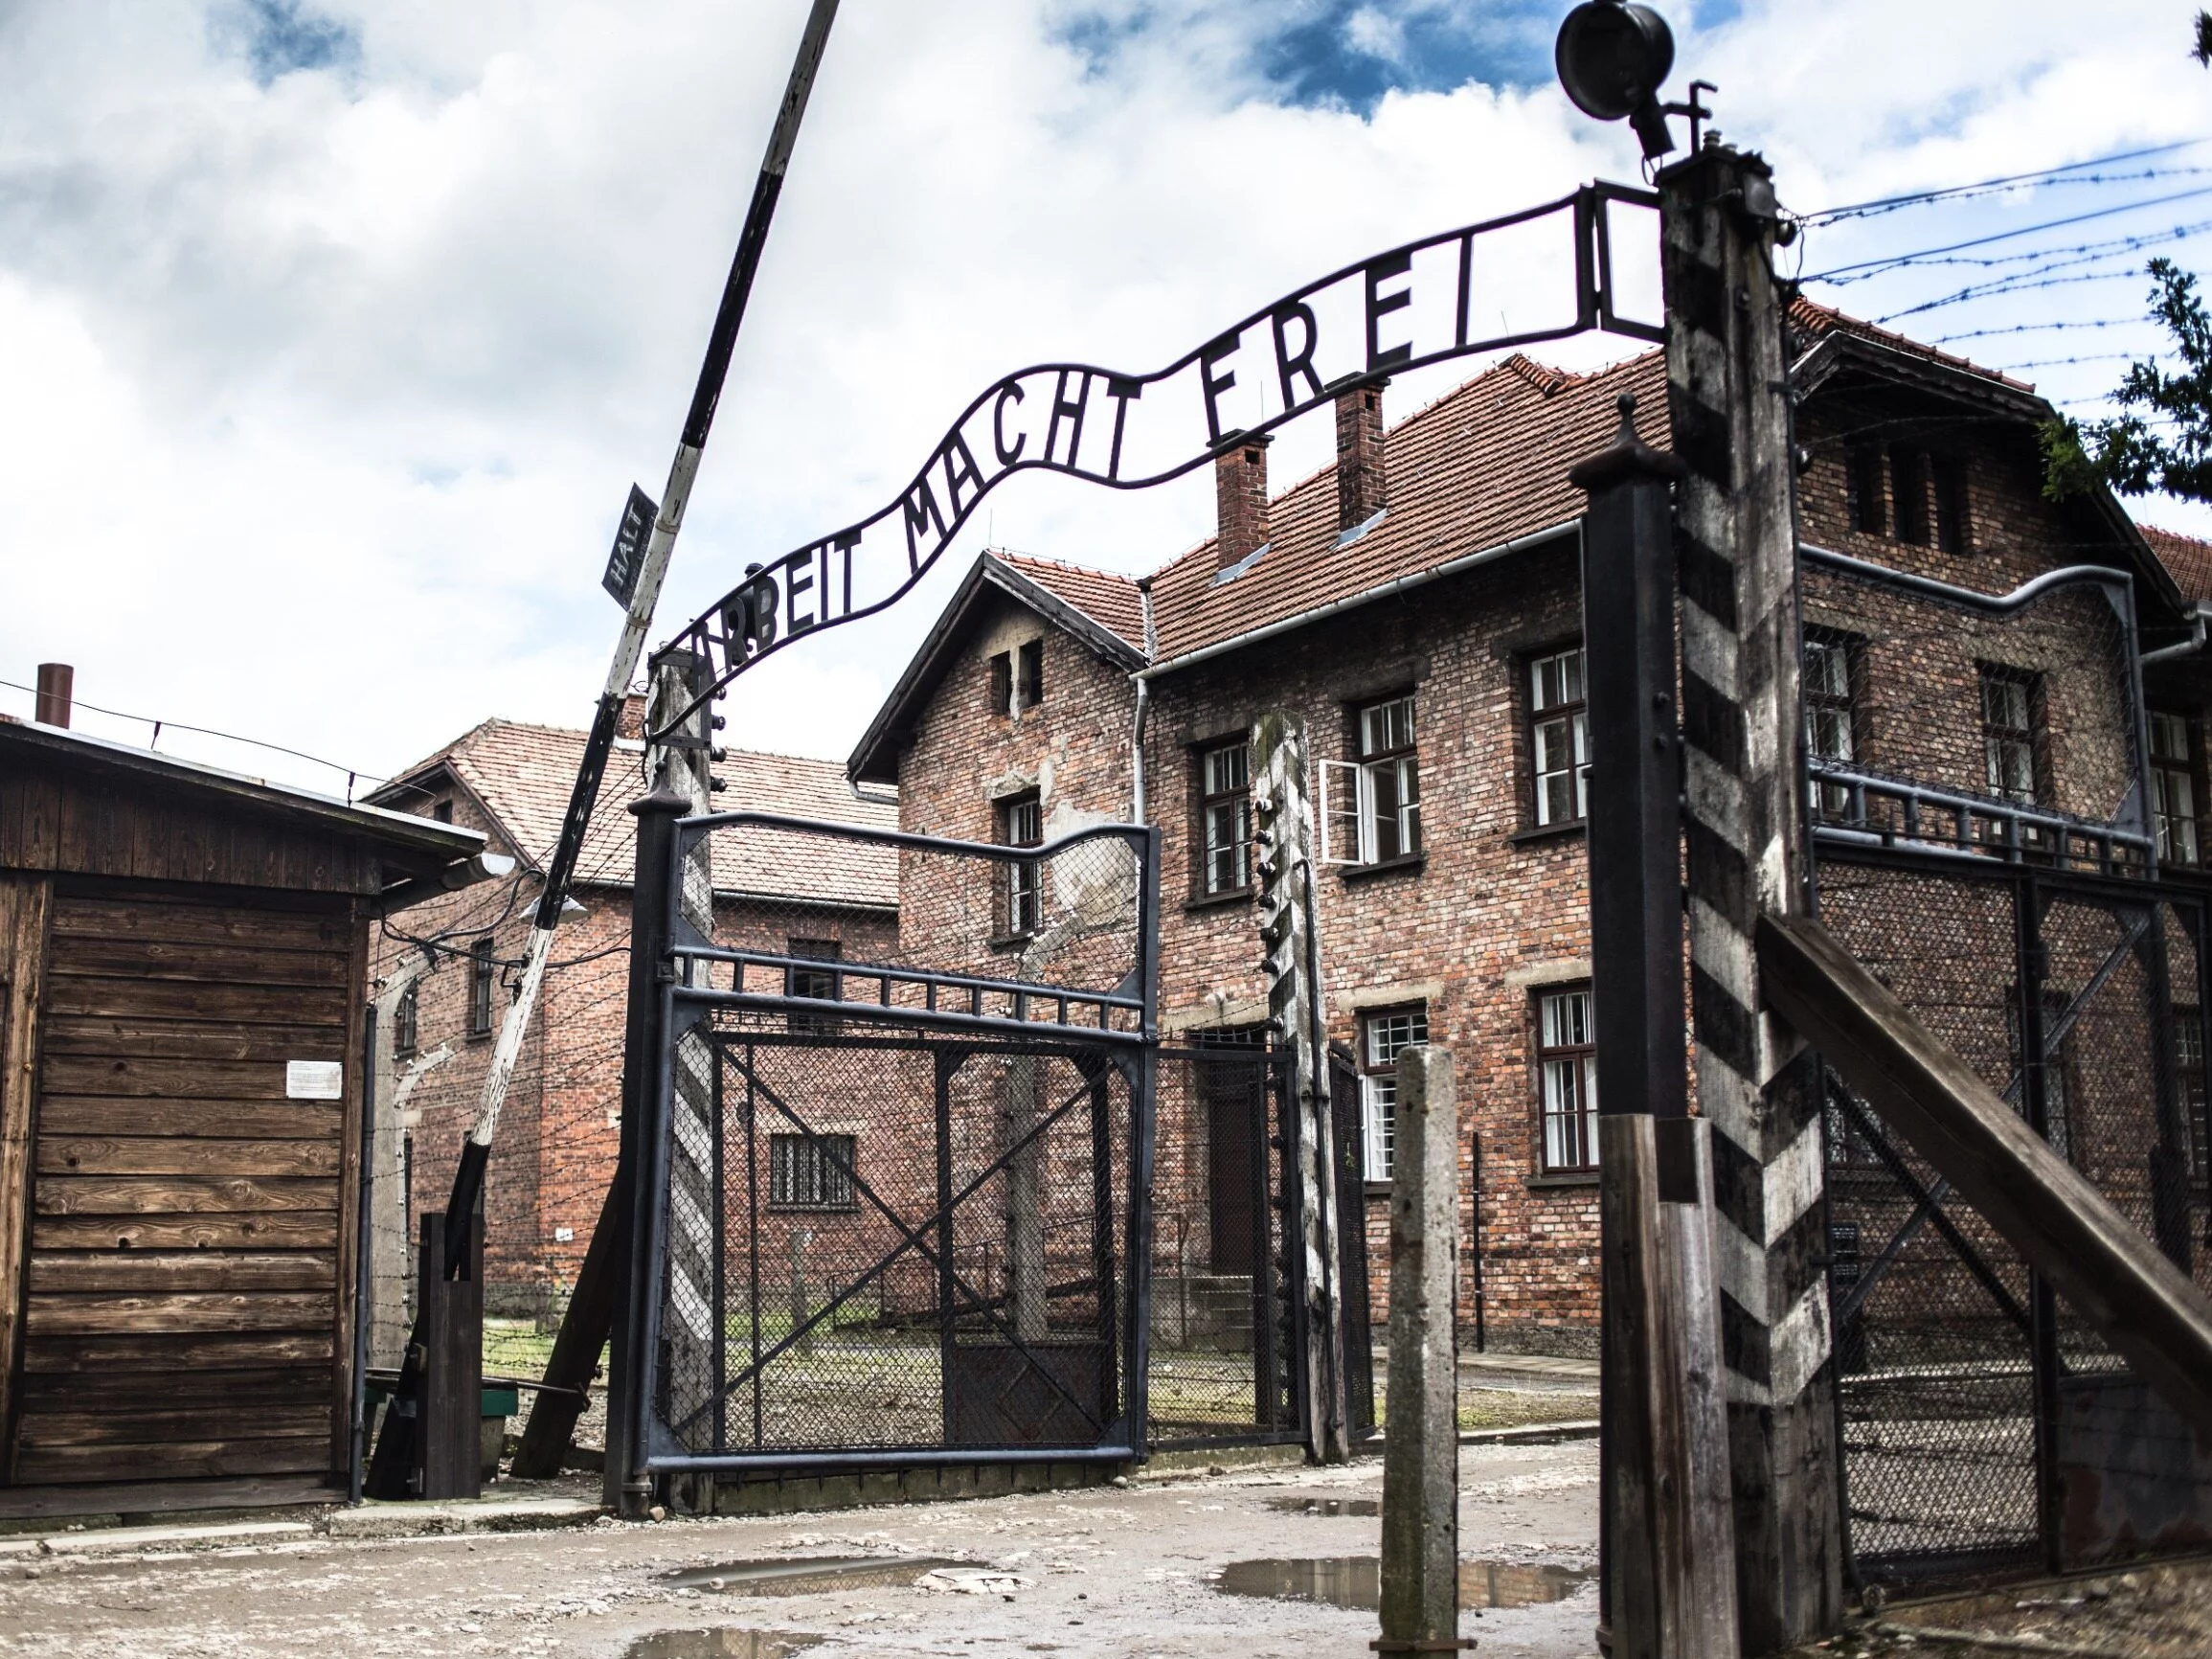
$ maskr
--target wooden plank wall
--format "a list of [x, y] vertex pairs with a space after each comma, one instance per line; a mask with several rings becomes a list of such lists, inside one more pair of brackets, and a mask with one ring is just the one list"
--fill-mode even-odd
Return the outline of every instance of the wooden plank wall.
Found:
[[53, 883], [45, 876], [0, 873], [0, 1446], [8, 1445], [14, 1402], [14, 1361], [20, 1336], [21, 1290], [28, 1236], [27, 1198], [34, 1109], [35, 1068], [46, 930]]
[[204, 883], [305, 892], [376, 893], [382, 876], [377, 851], [368, 840], [287, 823], [271, 813], [133, 781], [11, 766], [0, 794], [0, 869], [41, 870], [133, 879]]
[[[31, 1191], [29, 1261], [10, 1478], [19, 1484], [333, 1470], [345, 1444], [353, 1192], [346, 1173], [357, 1156], [358, 1029], [364, 936], [352, 900], [272, 893], [214, 895], [61, 879], [52, 904]], [[347, 1100], [335, 1102], [286, 1099], [287, 1060], [341, 1061]]]

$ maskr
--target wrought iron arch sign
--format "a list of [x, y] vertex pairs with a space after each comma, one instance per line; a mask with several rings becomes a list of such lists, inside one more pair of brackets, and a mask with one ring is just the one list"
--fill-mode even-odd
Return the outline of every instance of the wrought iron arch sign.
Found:
[[[1004, 375], [969, 402], [903, 491], [870, 515], [757, 567], [670, 642], [698, 655], [711, 671], [703, 690], [652, 734], [663, 739], [744, 670], [795, 640], [884, 610], [914, 588], [996, 485], [1023, 470], [1048, 470], [1122, 490], [1161, 485], [1200, 466], [1230, 444], [1272, 431], [1361, 382], [1457, 358], [1594, 331], [1661, 342], [1661, 324], [1624, 316], [1617, 306], [1609, 212], [1616, 205], [1657, 211], [1657, 193], [1600, 180], [1556, 200], [1403, 244], [1314, 281], [1251, 314], [1159, 371], [1134, 375], [1081, 363], [1042, 363]], [[1538, 234], [1555, 223], [1569, 239], [1575, 287], [1571, 319], [1478, 333], [1476, 273], [1484, 255], [1510, 259], [1509, 233]], [[1235, 409], [1258, 402], [1256, 417], [1234, 425]]]

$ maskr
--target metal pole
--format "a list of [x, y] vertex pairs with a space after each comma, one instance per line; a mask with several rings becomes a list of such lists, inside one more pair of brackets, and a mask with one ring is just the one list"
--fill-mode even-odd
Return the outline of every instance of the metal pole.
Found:
[[[576, 780], [528, 941], [523, 983], [500, 1031], [483, 1096], [455, 1179], [453, 1212], [479, 1188], [526, 1029], [536, 1006], [552, 943], [591, 820], [622, 705], [638, 665], [714, 415], [799, 129], [837, 8], [837, 0], [813, 0], [729, 274], [679, 443]], [[555, 1350], [582, 1357], [583, 1370], [548, 1371], [546, 1381], [580, 1390], [606, 1336], [595, 1322], [578, 1328], [570, 1341], [571, 1323], [611, 1305], [596, 1284], [585, 1284], [595, 1261], [607, 1255], [593, 1248], [588, 1253]], [[550, 1416], [545, 1431], [533, 1437], [556, 1464], [568, 1437]], [[541, 1393], [532, 1406], [530, 1428], [544, 1412], [566, 1413], [566, 1395]], [[563, 1445], [549, 1446], [557, 1432]]]
[[655, 1114], [650, 1105], [662, 1046], [660, 968], [666, 962], [677, 821], [690, 807], [687, 797], [667, 790], [645, 796], [628, 808], [638, 818], [620, 1150], [617, 1176], [619, 1202], [610, 1205], [617, 1225], [620, 1260], [608, 1264], [614, 1286], [609, 1321], [614, 1339], [608, 1368], [606, 1437], [602, 1502], [623, 1514], [643, 1510], [635, 1489], [646, 1449], [635, 1442], [638, 1393], [643, 1382], [643, 1309], [638, 1306], [643, 1261], [634, 1248], [643, 1214], [651, 1207], [648, 1175], [653, 1150], [647, 1143]]
[[372, 1205], [380, 1021], [377, 1004], [371, 1000], [365, 1011], [365, 1068], [362, 1092], [362, 1126], [357, 1194], [354, 1325], [352, 1350], [351, 1420], [348, 1503], [360, 1504], [363, 1496], [367, 1427], [366, 1376], [370, 1352], [370, 1329], [372, 1318]]

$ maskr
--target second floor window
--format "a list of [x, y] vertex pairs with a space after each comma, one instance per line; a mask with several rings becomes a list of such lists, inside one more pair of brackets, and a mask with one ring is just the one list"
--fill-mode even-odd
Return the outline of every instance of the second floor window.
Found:
[[1940, 550], [1949, 553], [1965, 553], [1972, 550], [1972, 528], [1966, 463], [1955, 456], [1937, 456], [1933, 461], [1936, 542]]
[[2017, 670], [1985, 667], [1980, 674], [1985, 785], [1989, 794], [2023, 805], [2037, 805], [2035, 720], [2035, 686], [2033, 676]]
[[[787, 969], [786, 995], [832, 1001], [842, 999], [841, 975], [834, 966], [794, 966]], [[840, 941], [799, 938], [790, 938], [787, 944], [787, 956], [831, 965], [841, 960], [842, 950]], [[801, 1032], [821, 1032], [835, 1029], [832, 1017], [809, 1013], [792, 1013], [787, 1021], [790, 1030]]]
[[1200, 763], [1201, 779], [1202, 895], [1210, 896], [1239, 892], [1251, 884], [1252, 818], [1249, 744], [1241, 739], [1203, 751]]
[[1530, 664], [1530, 761], [1534, 789], [1535, 822], [1540, 827], [1579, 822], [1588, 816], [1589, 739], [1585, 651], [1579, 647], [1535, 659]]
[[1413, 858], [1422, 851], [1419, 778], [1415, 738], [1415, 697], [1410, 693], [1358, 707], [1354, 715], [1355, 761], [1323, 761], [1324, 862], [1342, 865], [1377, 865]]
[[2200, 862], [2198, 814], [2195, 805], [2195, 780], [2188, 720], [2182, 716], [2154, 712], [2150, 716], [2151, 786], [2158, 859], [2162, 863], [2193, 866]]
[[1364, 1019], [1360, 1054], [1366, 1174], [1368, 1181], [1387, 1182], [1392, 1178], [1394, 1167], [1394, 1113], [1396, 1094], [1395, 1061], [1403, 1049], [1429, 1041], [1424, 1007], [1370, 1013]]
[[1539, 1087], [1542, 1116], [1543, 1169], [1547, 1173], [1576, 1172], [1595, 1169], [1598, 1157], [1594, 1045], [1590, 991], [1586, 987], [1543, 993], [1537, 998]]
[[[1852, 642], [1847, 636], [1808, 628], [1804, 642], [1803, 683], [1808, 761], [1847, 764], [1857, 760], [1852, 672]], [[1847, 791], [1838, 784], [1815, 784], [1812, 803], [1817, 813], [1830, 817], [1842, 817], [1848, 807]]]
[[1017, 687], [1020, 711], [1041, 706], [1044, 695], [1044, 642], [1041, 638], [1022, 644], [1017, 652]]
[[417, 1054], [418, 1046], [419, 982], [409, 984], [401, 993], [395, 1007], [393, 1025], [393, 1050], [397, 1057], [408, 1057]]
[[1890, 451], [1891, 483], [1896, 540], [1924, 546], [1930, 541], [1929, 459], [1925, 451], [1911, 445], [1894, 445]]
[[494, 940], [488, 936], [476, 940], [470, 948], [470, 971], [467, 1031], [470, 1035], [487, 1035], [492, 1030], [493, 989], [496, 977], [497, 965], [493, 957]]
[[794, 1133], [770, 1135], [771, 1157], [769, 1205], [773, 1209], [849, 1211], [858, 1208], [853, 1177], [856, 1150], [855, 1137], [848, 1134], [806, 1135]]
[[[1023, 859], [1009, 861], [1005, 868], [1005, 930], [1008, 937], [1026, 937], [1041, 927], [1043, 870], [1042, 860]], [[1043, 842], [1041, 798], [1034, 793], [1009, 799], [1000, 806], [1000, 837], [1002, 844], [1014, 847], [1034, 847]]]

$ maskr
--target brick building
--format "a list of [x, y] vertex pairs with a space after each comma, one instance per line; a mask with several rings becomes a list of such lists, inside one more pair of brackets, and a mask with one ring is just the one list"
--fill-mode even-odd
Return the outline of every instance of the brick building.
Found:
[[[518, 860], [512, 878], [422, 904], [371, 938], [372, 982], [390, 983], [413, 964], [426, 969], [410, 989], [387, 998], [388, 1089], [397, 1098], [396, 1196], [389, 1230], [414, 1239], [420, 1211], [441, 1207], [483, 1087], [496, 1032], [517, 986], [528, 929], [585, 743], [583, 732], [488, 719], [380, 787], [372, 802], [484, 831], [491, 849]], [[486, 1178], [486, 1307], [512, 1313], [544, 1311], [576, 1279], [613, 1169], [618, 1144], [635, 823], [624, 807], [644, 792], [640, 696], [627, 708], [574, 882], [575, 911], [562, 925], [508, 1096]], [[794, 868], [732, 836], [718, 842], [714, 915], [717, 939], [820, 959], [884, 955], [895, 934], [897, 862], [888, 850], [864, 848], [831, 867]], [[726, 786], [715, 804], [894, 829], [898, 810], [888, 793], [855, 791], [832, 762], [732, 750], [714, 770]], [[399, 1239], [380, 1239], [379, 1261], [405, 1261]]]
[[[1566, 473], [1611, 439], [1621, 393], [1635, 394], [1646, 441], [1667, 443], [1664, 365], [1656, 352], [1599, 373], [1571, 375], [1517, 354], [1385, 431], [1382, 382], [1350, 387], [1338, 398], [1338, 462], [1277, 496], [1268, 486], [1266, 442], [1231, 438], [1216, 455], [1217, 534], [1140, 580], [1006, 552], [982, 555], [854, 750], [847, 770], [857, 787], [898, 786], [903, 829], [1023, 844], [1102, 820], [1150, 817], [1163, 831], [1161, 1008], [1167, 1032], [1199, 1042], [1256, 1041], [1266, 1019], [1252, 865], [1247, 734], [1263, 710], [1290, 709], [1308, 723], [1325, 863], [1320, 923], [1330, 1026], [1362, 1068], [1375, 1317], [1383, 1317], [1383, 1205], [1391, 1157], [1391, 1059], [1403, 1044], [1430, 1039], [1456, 1049], [1463, 1121], [1464, 1318], [1480, 1276], [1489, 1337], [1497, 1345], [1586, 1352], [1595, 1345], [1597, 1216], [1585, 875], [1579, 496]], [[1996, 595], [2066, 564], [2100, 563], [2130, 572], [2144, 648], [2186, 641], [2212, 579], [2204, 544], [2139, 532], [2109, 495], [2045, 500], [2034, 427], [2053, 412], [2028, 386], [1800, 301], [1791, 312], [1803, 540], [1858, 559]], [[1808, 561], [1804, 581], [1812, 739], [1818, 754], [2107, 820], [2130, 777], [2124, 635], [2108, 602], [2071, 590], [2010, 631]], [[2206, 671], [2186, 655], [2146, 670], [2161, 840], [2172, 867], [2199, 862]], [[1161, 1214], [1206, 1197], [1204, 1135], [1171, 1148], [1162, 1125]]]

